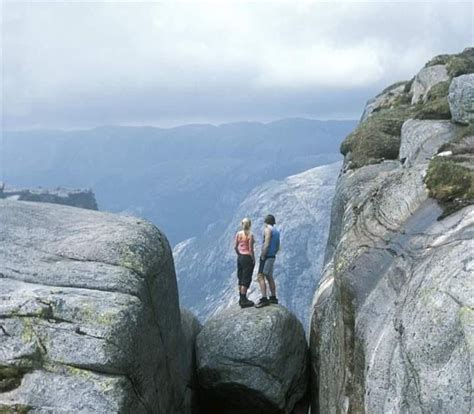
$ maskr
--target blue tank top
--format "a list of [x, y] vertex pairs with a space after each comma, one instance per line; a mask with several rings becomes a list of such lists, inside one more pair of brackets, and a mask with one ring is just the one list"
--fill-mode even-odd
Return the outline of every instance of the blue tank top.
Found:
[[280, 245], [280, 233], [274, 226], [273, 228], [272, 226], [270, 243], [266, 257], [271, 258], [271, 257], [275, 257], [277, 253], [277, 251]]

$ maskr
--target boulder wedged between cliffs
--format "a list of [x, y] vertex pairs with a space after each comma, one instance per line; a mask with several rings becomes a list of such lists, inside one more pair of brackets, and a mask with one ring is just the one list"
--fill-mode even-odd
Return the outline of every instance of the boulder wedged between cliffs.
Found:
[[196, 343], [198, 377], [200, 386], [201, 408], [206, 412], [259, 414], [276, 413], [291, 413], [303, 406], [308, 384], [307, 345], [303, 328], [295, 316], [284, 307], [277, 305], [272, 305], [259, 309], [254, 308], [242, 309], [235, 307], [229, 308], [209, 320], [199, 334]]

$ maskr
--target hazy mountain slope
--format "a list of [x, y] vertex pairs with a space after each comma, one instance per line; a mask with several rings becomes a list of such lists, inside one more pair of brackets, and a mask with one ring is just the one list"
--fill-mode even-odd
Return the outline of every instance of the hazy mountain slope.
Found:
[[103, 127], [85, 131], [5, 131], [1, 152], [3, 179], [14, 186], [89, 187], [94, 190], [100, 209], [116, 212], [124, 211], [145, 217], [162, 228], [173, 244], [204, 231], [208, 224], [222, 220], [227, 221], [234, 210], [252, 188], [270, 179], [280, 179], [316, 166], [339, 160], [338, 149], [342, 140], [354, 125], [353, 121], [319, 121], [299, 119], [288, 119], [267, 124], [255, 123], [237, 123], [218, 126], [206, 125], [191, 125], [168, 129], [145, 127]]
[[[257, 255], [260, 251], [263, 220], [264, 215], [271, 213], [276, 216], [278, 226], [281, 231], [281, 240], [282, 246], [275, 265], [275, 274], [280, 301], [297, 315], [306, 328], [308, 320], [312, 295], [316, 287], [322, 264], [330, 218], [330, 209], [335, 185], [341, 164], [335, 163], [330, 165], [314, 168], [297, 175], [291, 176], [281, 181], [272, 180], [253, 190], [237, 209], [224, 232], [211, 228], [200, 236], [188, 240], [175, 246], [174, 253], [181, 303], [203, 319], [237, 302], [236, 256], [233, 250], [233, 238], [243, 217], [250, 217], [253, 221], [253, 228], [257, 241]], [[250, 297], [259, 297], [257, 282], [252, 282]]]

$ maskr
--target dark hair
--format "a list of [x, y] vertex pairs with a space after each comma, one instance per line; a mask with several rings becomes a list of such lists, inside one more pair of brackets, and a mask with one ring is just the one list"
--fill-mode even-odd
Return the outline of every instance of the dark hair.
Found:
[[265, 217], [264, 221], [266, 224], [275, 225], [276, 221], [275, 222], [275, 217], [273, 215], [269, 214]]

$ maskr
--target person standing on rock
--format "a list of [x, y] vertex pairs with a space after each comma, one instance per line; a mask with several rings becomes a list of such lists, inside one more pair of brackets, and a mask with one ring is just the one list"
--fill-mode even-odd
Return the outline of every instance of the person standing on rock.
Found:
[[242, 229], [236, 235], [234, 249], [238, 256], [237, 265], [237, 272], [239, 288], [239, 296], [240, 294], [239, 305], [243, 308], [254, 306], [254, 302], [249, 300], [246, 295], [251, 282], [255, 264], [254, 247], [254, 237], [251, 231], [251, 220], [247, 218], [244, 218], [241, 223]]
[[[264, 222], [265, 223], [263, 239], [263, 245], [260, 260], [258, 274], [258, 280], [262, 295], [261, 300], [254, 306], [258, 308], [272, 304], [270, 303], [277, 304], [278, 300], [276, 296], [276, 288], [273, 273], [275, 259], [280, 247], [280, 233], [275, 226], [276, 221], [273, 215], [270, 214], [265, 217]], [[267, 299], [267, 289], [266, 282], [267, 280], [270, 290], [271, 296]]]

